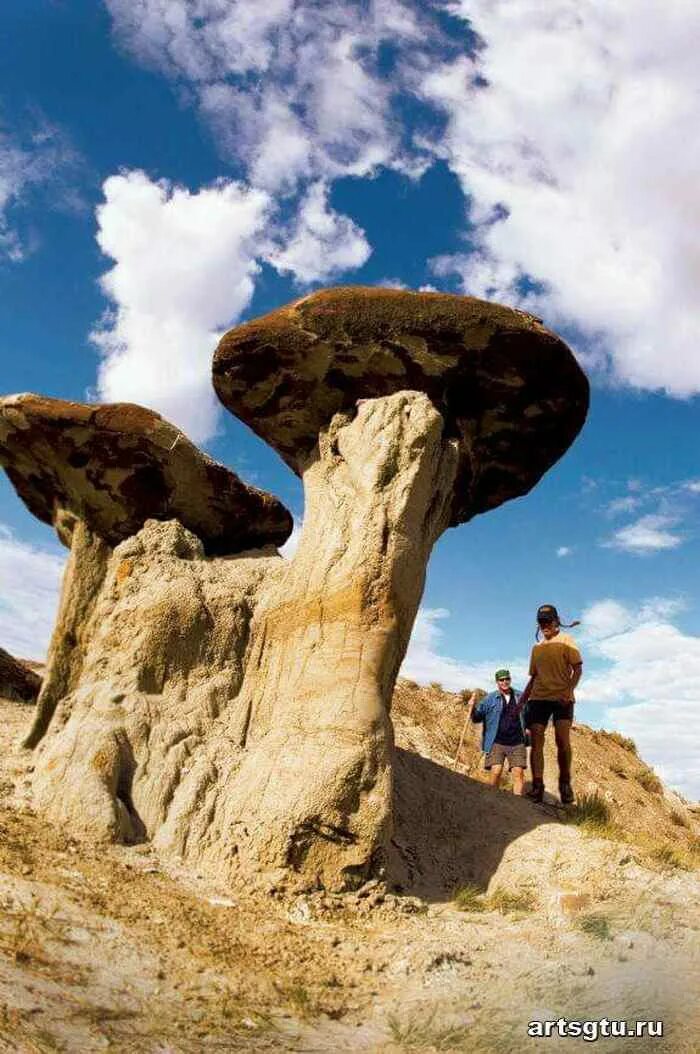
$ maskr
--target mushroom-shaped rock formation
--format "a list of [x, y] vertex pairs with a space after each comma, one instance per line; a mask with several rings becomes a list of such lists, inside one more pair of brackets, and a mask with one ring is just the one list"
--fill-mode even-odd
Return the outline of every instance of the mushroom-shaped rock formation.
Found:
[[205, 765], [193, 772], [161, 836], [164, 841], [249, 870], [285, 868], [300, 871], [310, 880], [341, 886], [363, 878], [384, 865], [390, 832], [392, 734], [388, 707], [422, 592], [428, 555], [442, 530], [527, 491], [566, 450], [584, 423], [588, 404], [588, 382], [566, 345], [531, 315], [466, 297], [343, 287], [317, 293], [225, 334], [214, 357], [214, 386], [225, 405], [275, 448], [305, 481], [305, 517], [299, 547], [287, 574], [273, 581], [258, 599], [235, 721], [243, 758], [206, 814], [197, 804], [213, 777]]
[[201, 542], [181, 522], [149, 523], [113, 551], [92, 617], [94, 626], [79, 682], [59, 708], [37, 759], [35, 786], [38, 804], [54, 821], [110, 838], [148, 838], [222, 880], [265, 874], [267, 879], [344, 889], [391, 868], [393, 735], [388, 706], [420, 601], [430, 549], [444, 529], [529, 490], [570, 444], [585, 420], [588, 384], [569, 349], [534, 318], [514, 310], [462, 297], [359, 288], [320, 292], [226, 334], [214, 358], [214, 385], [228, 409], [248, 423], [304, 477], [305, 519], [296, 555], [288, 562], [265, 552], [205, 558]]
[[41, 686], [41, 678], [27, 665], [17, 659], [0, 647], [0, 697], [21, 702], [35, 702]]
[[176, 428], [154, 412], [132, 404], [80, 404], [26, 393], [0, 399], [0, 461], [19, 496], [38, 518], [55, 526], [60, 538], [71, 549], [55, 631], [53, 635], [35, 723], [25, 745], [34, 746], [45, 732], [57, 702], [76, 686], [96, 600], [112, 547], [136, 533], [148, 519], [168, 520], [175, 517], [198, 537], [207, 553], [234, 553], [268, 544], [281, 544], [291, 532], [292, 517], [277, 499], [243, 483], [235, 474], [203, 454]]

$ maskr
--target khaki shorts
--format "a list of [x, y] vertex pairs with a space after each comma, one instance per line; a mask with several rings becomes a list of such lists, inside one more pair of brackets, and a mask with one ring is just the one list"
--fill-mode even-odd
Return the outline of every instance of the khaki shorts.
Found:
[[519, 744], [511, 746], [494, 743], [491, 750], [486, 754], [485, 761], [485, 767], [487, 770], [494, 766], [502, 766], [507, 758], [510, 770], [515, 767], [527, 768], [527, 752], [524, 744]]

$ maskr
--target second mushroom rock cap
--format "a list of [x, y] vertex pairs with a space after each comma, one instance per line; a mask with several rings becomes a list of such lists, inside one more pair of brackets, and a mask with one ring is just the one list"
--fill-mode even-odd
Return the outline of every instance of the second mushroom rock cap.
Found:
[[276, 498], [242, 482], [233, 472], [204, 455], [184, 434], [153, 411], [131, 404], [83, 404], [29, 394], [0, 398], [0, 460], [20, 498], [41, 521], [57, 525], [64, 510], [85, 521], [90, 528], [113, 546], [138, 531], [147, 519], [178, 519], [201, 539], [207, 553], [228, 554], [267, 544], [282, 544], [292, 531], [292, 516]]
[[315, 293], [225, 333], [217, 349], [213, 366], [214, 387], [224, 405], [271, 445], [296, 472], [301, 472], [323, 429], [338, 411], [351, 411], [359, 399], [385, 396], [401, 390], [417, 390], [427, 394], [444, 417], [447, 435], [458, 438], [461, 456], [451, 520], [452, 526], [529, 490], [567, 449], [585, 422], [589, 399], [589, 383], [568, 347], [531, 315], [500, 305], [464, 296], [364, 287], [340, 287]]

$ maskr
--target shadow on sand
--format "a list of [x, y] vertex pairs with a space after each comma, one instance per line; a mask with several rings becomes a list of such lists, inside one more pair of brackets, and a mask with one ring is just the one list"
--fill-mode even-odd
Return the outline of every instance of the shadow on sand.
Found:
[[468, 883], [484, 888], [496, 870], [508, 845], [538, 826], [557, 822], [556, 818], [530, 802], [505, 791], [498, 791], [412, 752], [397, 748], [394, 772], [394, 829], [390, 867], [394, 882], [404, 890], [430, 900], [450, 900], [456, 888]]

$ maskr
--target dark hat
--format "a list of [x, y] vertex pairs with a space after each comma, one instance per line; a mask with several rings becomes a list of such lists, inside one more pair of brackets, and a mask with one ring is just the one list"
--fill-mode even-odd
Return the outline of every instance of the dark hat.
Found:
[[510, 679], [511, 675], [509, 669], [498, 669], [495, 674], [495, 680]]
[[539, 607], [537, 611], [536, 619], [539, 624], [548, 623], [555, 621], [558, 622], [560, 621], [558, 612], [555, 606], [550, 604], [544, 604]]

